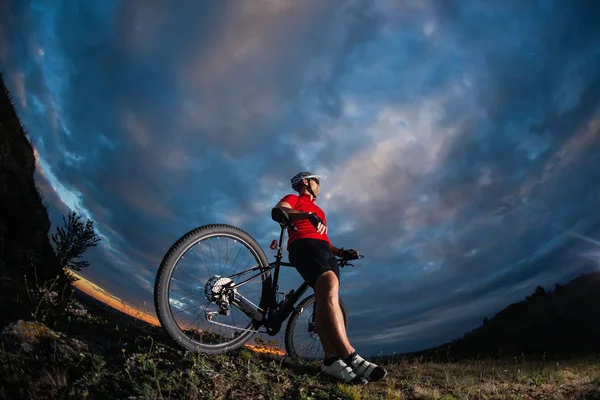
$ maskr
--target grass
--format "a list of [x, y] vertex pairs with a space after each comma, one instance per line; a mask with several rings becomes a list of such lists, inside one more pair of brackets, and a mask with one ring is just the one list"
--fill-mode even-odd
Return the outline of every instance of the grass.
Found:
[[595, 358], [562, 360], [532, 360], [522, 357], [444, 363], [418, 358], [397, 357], [386, 362], [389, 374], [385, 380], [359, 387], [342, 384], [320, 374], [318, 365], [298, 365], [286, 357], [260, 353], [244, 348], [222, 355], [202, 355], [184, 351], [172, 343], [162, 330], [98, 304], [86, 304], [84, 309], [74, 299], [70, 288], [59, 288], [51, 281], [41, 285], [26, 286], [23, 279], [4, 276], [0, 283], [3, 305], [26, 311], [21, 318], [29, 322], [2, 334], [0, 344], [0, 399], [94, 398], [137, 399], [366, 399], [600, 399], [600, 366]]

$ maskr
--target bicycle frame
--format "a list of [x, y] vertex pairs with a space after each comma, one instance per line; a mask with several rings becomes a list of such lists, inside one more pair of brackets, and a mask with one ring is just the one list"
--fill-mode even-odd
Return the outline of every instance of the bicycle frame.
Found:
[[[291, 263], [281, 261], [282, 257], [282, 245], [286, 224], [281, 224], [281, 231], [279, 241], [276, 247], [278, 249], [274, 262], [269, 263], [268, 268], [235, 285], [235, 288], [242, 286], [255, 279], [274, 270], [273, 277], [271, 295], [266, 306], [266, 310], [255, 310], [253, 304], [246, 301], [244, 297], [240, 296], [234, 299], [234, 303], [237, 300], [242, 311], [252, 317], [257, 324], [257, 328], [263, 325], [267, 328], [267, 333], [272, 336], [278, 333], [281, 328], [282, 323], [286, 320], [293, 311], [296, 303], [306, 291], [309, 286], [305, 281], [295, 290], [291, 290], [285, 297], [281, 303], [277, 304], [278, 283], [280, 266], [294, 267]], [[227, 277], [231, 279], [248, 274], [261, 269], [260, 265]]]

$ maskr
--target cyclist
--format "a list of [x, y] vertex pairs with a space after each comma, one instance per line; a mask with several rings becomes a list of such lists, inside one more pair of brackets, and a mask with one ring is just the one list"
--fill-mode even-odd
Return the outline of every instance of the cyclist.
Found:
[[290, 220], [298, 230], [288, 228], [288, 243], [289, 261], [297, 270], [310, 287], [314, 289], [316, 306], [315, 327], [324, 350], [324, 359], [321, 364], [321, 371], [346, 383], [363, 384], [381, 379], [387, 375], [387, 371], [382, 367], [367, 361], [358, 355], [348, 340], [341, 310], [338, 302], [339, 280], [339, 268], [334, 254], [349, 261], [358, 257], [357, 250], [338, 248], [332, 245], [327, 235], [328, 230], [326, 216], [322, 209], [314, 203], [320, 192], [320, 176], [309, 172], [300, 172], [291, 179], [291, 186], [298, 194], [289, 194], [283, 197], [276, 206], [287, 212]]

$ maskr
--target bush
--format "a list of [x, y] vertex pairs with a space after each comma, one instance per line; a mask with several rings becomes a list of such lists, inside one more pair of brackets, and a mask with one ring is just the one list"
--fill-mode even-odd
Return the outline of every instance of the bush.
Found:
[[57, 227], [57, 232], [51, 236], [56, 255], [62, 267], [75, 271], [81, 271], [81, 269], [89, 266], [89, 262], [80, 259], [83, 254], [88, 248], [96, 246], [100, 241], [100, 239], [94, 230], [94, 225], [93, 221], [88, 219], [85, 223], [80, 219], [83, 218], [72, 211], [68, 215], [67, 219], [63, 216], [64, 227]]
[[537, 286], [536, 290], [534, 291], [533, 296], [545, 296], [547, 293], [544, 287], [540, 286]]

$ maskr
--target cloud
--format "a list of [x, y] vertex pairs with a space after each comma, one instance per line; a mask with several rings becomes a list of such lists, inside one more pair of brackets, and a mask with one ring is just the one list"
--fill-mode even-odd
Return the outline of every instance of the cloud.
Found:
[[[337, 245], [357, 248], [367, 256], [357, 268], [342, 271], [342, 297], [353, 315], [352, 334], [365, 351], [411, 350], [459, 335], [477, 324], [484, 313], [525, 296], [539, 278], [550, 282], [589, 267], [583, 257], [593, 245], [568, 233], [592, 237], [600, 221], [595, 217], [599, 190], [597, 182], [599, 54], [596, 45], [600, 32], [590, 10], [596, 3], [575, 3], [557, 9], [556, 4], [520, 2], [507, 4], [415, 1], [329, 2], [285, 2], [264, 0], [232, 6], [219, 3], [178, 5], [152, 0], [49, 7], [37, 1], [8, 3], [10, 17], [3, 16], [0, 40], [8, 44], [1, 58], [3, 71], [11, 71], [10, 89], [19, 99], [19, 113], [37, 145], [55, 222], [67, 206], [93, 218], [107, 245], [88, 253], [94, 267], [84, 275], [125, 301], [151, 300], [154, 275], [164, 253], [184, 232], [207, 223], [231, 223], [252, 234], [264, 248], [280, 231], [270, 219], [270, 208], [289, 191], [289, 178], [302, 169], [323, 174], [321, 206], [327, 212], [331, 240]], [[282, 287], [296, 287], [299, 278], [292, 269], [282, 275]], [[561, 255], [568, 268], [562, 270], [551, 261]], [[377, 343], [367, 340], [374, 328], [382, 334]]]
[[20, 105], [23, 109], [27, 109], [27, 104], [26, 91], [24, 83], [24, 77], [22, 71], [13, 71], [8, 77], [15, 92], [17, 100], [19, 101]]

